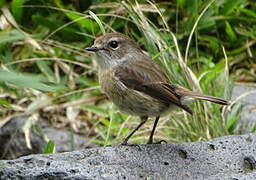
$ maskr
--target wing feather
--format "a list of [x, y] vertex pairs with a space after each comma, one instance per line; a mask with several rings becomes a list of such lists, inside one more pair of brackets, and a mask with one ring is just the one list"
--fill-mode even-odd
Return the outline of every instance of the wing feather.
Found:
[[168, 84], [168, 79], [165, 75], [161, 70], [159, 66], [152, 61], [148, 60], [144, 60], [142, 61], [136, 61], [136, 63], [129, 63], [123, 64], [116, 68], [115, 75], [123, 84], [127, 87], [146, 94], [167, 104], [174, 104], [180, 107], [191, 114], [193, 113], [190, 108], [186, 105], [181, 103], [181, 96], [175, 92], [176, 86]]

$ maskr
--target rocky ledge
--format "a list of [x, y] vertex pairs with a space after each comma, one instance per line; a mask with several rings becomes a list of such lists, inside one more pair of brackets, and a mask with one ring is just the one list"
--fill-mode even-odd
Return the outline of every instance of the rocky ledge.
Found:
[[256, 134], [249, 134], [245, 135], [235, 135], [222, 137], [206, 142], [199, 142], [176, 144], [158, 144], [144, 145], [122, 146], [106, 147], [86, 149], [81, 151], [76, 151], [65, 153], [59, 153], [48, 155], [30, 155], [14, 160], [4, 160], [0, 161], [0, 179], [81, 179], [86, 180], [93, 179], [104, 179], [108, 180], [121, 179], [174, 179], [256, 179]]

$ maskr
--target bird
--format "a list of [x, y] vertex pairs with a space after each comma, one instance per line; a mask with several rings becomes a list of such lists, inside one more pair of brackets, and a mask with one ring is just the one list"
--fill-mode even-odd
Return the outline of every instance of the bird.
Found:
[[[99, 81], [101, 88], [110, 100], [123, 112], [131, 115], [140, 117], [141, 121], [135, 129], [122, 141], [121, 145], [127, 145], [130, 138], [141, 126], [147, 122], [148, 118], [153, 117], [155, 120], [147, 144], [152, 144], [155, 131], [161, 115], [177, 107], [181, 108], [190, 114], [194, 114], [186, 102], [193, 100], [204, 100], [223, 105], [228, 105], [230, 101], [220, 98], [202, 94], [200, 93], [191, 91], [179, 85], [174, 84], [170, 81], [165, 73], [161, 70], [160, 66], [151, 59], [149, 55], [146, 54], [134, 40], [121, 33], [114, 32], [112, 33], [108, 33], [95, 39], [94, 44], [90, 47], [85, 48], [86, 51], [90, 51], [95, 53], [95, 59], [98, 66]], [[163, 141], [155, 142], [156, 143], [160, 143]]]

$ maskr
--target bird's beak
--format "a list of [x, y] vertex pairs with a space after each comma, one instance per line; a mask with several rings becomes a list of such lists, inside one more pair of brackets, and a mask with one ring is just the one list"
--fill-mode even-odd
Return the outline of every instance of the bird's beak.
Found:
[[86, 49], [84, 50], [91, 51], [95, 52], [101, 50], [102, 48], [95, 46], [93, 46], [91, 47], [84, 48]]

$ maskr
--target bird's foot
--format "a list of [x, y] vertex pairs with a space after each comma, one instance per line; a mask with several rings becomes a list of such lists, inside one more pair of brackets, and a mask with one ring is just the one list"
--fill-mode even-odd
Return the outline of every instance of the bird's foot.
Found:
[[156, 142], [150, 141], [148, 141], [147, 144], [162, 144], [162, 142], [166, 144], [167, 144], [167, 141], [163, 140], [161, 140]]
[[124, 141], [120, 143], [117, 145], [122, 146], [137, 146], [139, 144], [131, 143], [126, 142], [128, 141]]

